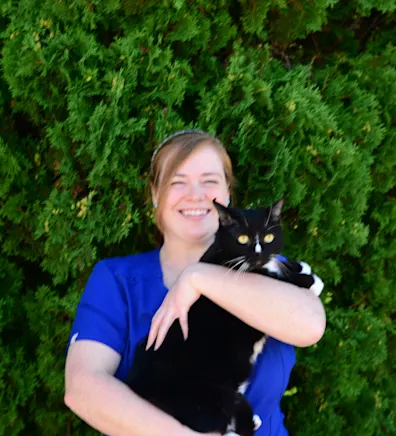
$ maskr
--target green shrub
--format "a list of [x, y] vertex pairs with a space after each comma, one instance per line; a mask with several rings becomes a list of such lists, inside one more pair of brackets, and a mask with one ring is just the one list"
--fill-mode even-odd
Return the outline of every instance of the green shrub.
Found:
[[211, 1], [58, 0], [5, 0], [0, 6], [1, 41], [0, 110], [0, 333], [0, 435], [83, 435], [95, 433], [63, 406], [63, 373], [66, 341], [79, 297], [94, 263], [100, 258], [152, 249], [155, 236], [151, 207], [146, 201], [146, 175], [153, 149], [166, 135], [180, 128], [200, 127], [218, 135], [230, 151], [237, 175], [236, 204], [251, 207], [267, 204], [285, 194], [286, 255], [308, 261], [327, 284], [322, 296], [329, 317], [325, 337], [315, 346], [298, 350], [298, 362], [282, 404], [291, 435], [379, 435], [396, 433], [395, 320], [396, 198], [396, 93], [395, 2], [286, 1]]

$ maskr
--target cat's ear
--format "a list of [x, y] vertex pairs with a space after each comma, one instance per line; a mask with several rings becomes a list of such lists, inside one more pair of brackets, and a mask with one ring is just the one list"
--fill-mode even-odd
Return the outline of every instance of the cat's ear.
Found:
[[281, 198], [279, 201], [272, 205], [271, 210], [271, 220], [277, 222], [280, 220], [281, 212], [282, 208], [284, 204], [284, 198]]
[[225, 227], [230, 226], [237, 223], [237, 221], [231, 216], [230, 209], [216, 202], [216, 198], [215, 200], [214, 198], [213, 203], [217, 210], [219, 217], [220, 224]]

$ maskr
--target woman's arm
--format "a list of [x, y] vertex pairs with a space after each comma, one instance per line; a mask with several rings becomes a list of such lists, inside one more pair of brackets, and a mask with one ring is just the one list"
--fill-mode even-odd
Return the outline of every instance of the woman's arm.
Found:
[[199, 434], [183, 426], [175, 419], [152, 405], [135, 394], [123, 383], [113, 376], [121, 357], [112, 349], [98, 342], [82, 340], [76, 342], [70, 346], [66, 362], [65, 381], [65, 403], [72, 411], [91, 426], [99, 431], [112, 436], [140, 436], [171, 435], [190, 436]]
[[200, 293], [253, 327], [283, 342], [302, 347], [313, 345], [323, 336], [326, 324], [326, 316], [321, 300], [309, 290], [258, 274], [250, 273], [242, 275], [235, 271], [229, 270], [224, 267], [210, 264], [199, 263], [187, 268], [186, 273], [186, 280], [190, 280], [192, 284]]
[[153, 319], [148, 340], [147, 349], [155, 342], [155, 350], [161, 345], [168, 331], [174, 320], [179, 319], [184, 336], [188, 336], [188, 310], [202, 294], [251, 326], [283, 342], [300, 347], [305, 347], [316, 343], [323, 335], [326, 324], [326, 318], [324, 308], [319, 298], [310, 291], [281, 281], [257, 274], [249, 273], [242, 274], [221, 266], [203, 263], [196, 263], [186, 268], [168, 293]]

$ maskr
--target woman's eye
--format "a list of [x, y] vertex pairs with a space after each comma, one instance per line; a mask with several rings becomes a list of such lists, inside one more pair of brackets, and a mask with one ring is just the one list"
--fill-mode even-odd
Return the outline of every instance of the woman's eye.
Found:
[[214, 184], [218, 184], [218, 181], [216, 180], [208, 180], [206, 181], [205, 182], [205, 183]]
[[175, 181], [170, 184], [172, 185], [180, 185], [184, 184], [184, 182], [180, 181]]

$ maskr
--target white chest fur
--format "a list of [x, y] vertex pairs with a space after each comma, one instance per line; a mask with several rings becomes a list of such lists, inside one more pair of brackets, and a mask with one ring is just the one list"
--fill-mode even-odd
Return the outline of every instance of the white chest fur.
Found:
[[259, 355], [262, 351], [264, 347], [266, 340], [266, 336], [263, 336], [260, 340], [255, 343], [253, 348], [253, 352], [250, 358], [250, 363], [254, 364], [256, 361]]
[[[262, 351], [264, 347], [266, 340], [267, 336], [263, 336], [260, 340], [255, 343], [253, 347], [253, 352], [250, 358], [250, 362], [251, 364], [255, 364], [259, 355]], [[241, 394], [245, 394], [246, 391], [249, 385], [249, 381], [245, 381], [239, 386], [238, 391]]]

